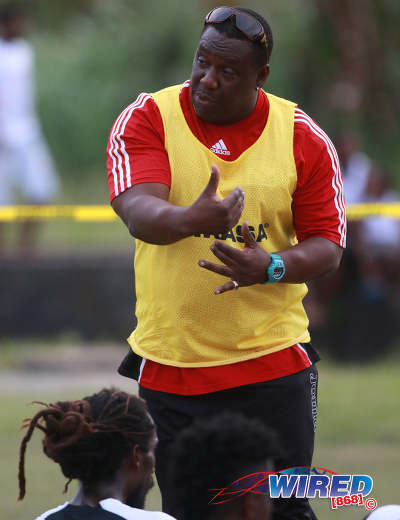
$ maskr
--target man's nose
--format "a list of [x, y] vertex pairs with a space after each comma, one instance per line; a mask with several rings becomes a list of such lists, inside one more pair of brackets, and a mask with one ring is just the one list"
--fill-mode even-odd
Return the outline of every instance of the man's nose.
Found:
[[216, 72], [214, 68], [210, 67], [207, 71], [205, 71], [200, 81], [203, 86], [210, 90], [215, 89], [218, 87], [218, 81]]

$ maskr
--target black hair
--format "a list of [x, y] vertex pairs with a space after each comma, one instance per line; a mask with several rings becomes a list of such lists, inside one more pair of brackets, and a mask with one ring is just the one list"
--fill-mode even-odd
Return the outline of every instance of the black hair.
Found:
[[172, 496], [173, 509], [172, 513], [180, 520], [202, 520], [212, 517], [223, 516], [228, 508], [232, 507], [233, 503], [210, 505], [210, 501], [217, 491], [211, 491], [225, 488], [240, 478], [253, 473], [271, 470], [267, 467], [268, 461], [273, 462], [277, 455], [277, 444], [275, 436], [261, 421], [226, 412], [209, 420], [196, 422], [179, 435], [173, 445], [171, 455], [170, 478], [170, 492]]
[[[267, 43], [267, 47], [258, 41], [251, 42], [253, 44], [255, 61], [257, 66], [262, 66], [269, 63], [270, 58], [273, 47], [273, 37], [271, 27], [264, 17], [252, 9], [238, 6], [235, 6], [234, 9], [245, 13], [256, 19], [263, 27], [266, 37]], [[236, 28], [234, 20], [231, 18], [224, 22], [215, 24], [205, 24], [202, 33], [210, 26], [219, 32], [224, 34], [230, 38], [244, 40], [250, 42], [250, 41], [241, 31]]]
[[141, 399], [111, 387], [79, 400], [57, 402], [53, 404], [36, 403], [44, 406], [33, 418], [25, 419], [22, 426], [29, 428], [21, 443], [19, 466], [19, 501], [25, 496], [25, 454], [27, 445], [36, 427], [44, 432], [43, 451], [50, 458], [59, 464], [64, 475], [68, 480], [65, 490], [72, 479], [79, 479], [82, 483], [85, 492], [92, 490], [97, 483], [112, 481], [122, 461], [136, 444], [144, 451], [148, 451], [150, 442], [155, 430], [155, 426], [147, 410], [146, 403]]

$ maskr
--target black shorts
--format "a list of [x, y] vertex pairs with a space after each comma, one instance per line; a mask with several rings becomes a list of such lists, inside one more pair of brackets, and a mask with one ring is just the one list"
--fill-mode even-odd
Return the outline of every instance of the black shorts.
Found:
[[[156, 457], [156, 473], [163, 500], [163, 508], [165, 512], [173, 513], [173, 508], [169, 501], [167, 490], [167, 479], [170, 447], [178, 433], [197, 419], [206, 419], [223, 411], [237, 412], [250, 417], [258, 418], [277, 433], [281, 447], [281, 452], [276, 462], [276, 470], [299, 466], [310, 466], [312, 461], [317, 407], [317, 391], [318, 373], [315, 365], [300, 372], [274, 380], [237, 387], [232, 389], [194, 396], [186, 396], [150, 390], [140, 386], [139, 395], [146, 400], [150, 412], [156, 423], [159, 441]], [[273, 520], [317, 520], [306, 499], [275, 499]]]

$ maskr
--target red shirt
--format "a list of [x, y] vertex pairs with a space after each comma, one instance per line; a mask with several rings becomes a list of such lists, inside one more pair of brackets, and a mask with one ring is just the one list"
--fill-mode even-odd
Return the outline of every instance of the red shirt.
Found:
[[[294, 117], [294, 132], [293, 149], [298, 178], [296, 190], [293, 195], [292, 210], [297, 237], [299, 242], [313, 236], [324, 237], [344, 247], [346, 234], [345, 211], [342, 180], [339, 163], [335, 149], [329, 138], [308, 115], [296, 107]], [[114, 124], [110, 134], [107, 149], [108, 182], [111, 200], [133, 185], [145, 182], [171, 184], [171, 172], [164, 144], [164, 130], [160, 112], [152, 97], [147, 94], [140, 94], [137, 99], [122, 112]], [[293, 374], [311, 365], [310, 360], [302, 345], [295, 345], [284, 350], [255, 359], [217, 367], [185, 368], [167, 366], [148, 360], [143, 360], [139, 382], [145, 388], [186, 395], [201, 394], [273, 379]], [[190, 99], [189, 80], [183, 84], [180, 97], [181, 108], [192, 133], [215, 154], [228, 161], [234, 160], [257, 140], [264, 128], [268, 118], [269, 102], [264, 92], [260, 90], [255, 109], [248, 117], [231, 125], [214, 125], [197, 117]]]

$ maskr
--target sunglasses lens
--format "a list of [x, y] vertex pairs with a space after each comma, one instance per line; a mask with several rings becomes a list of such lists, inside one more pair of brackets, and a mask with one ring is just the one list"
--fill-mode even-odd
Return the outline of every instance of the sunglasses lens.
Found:
[[229, 7], [218, 7], [209, 12], [205, 19], [205, 23], [217, 24], [222, 23], [230, 18], [234, 19], [235, 26], [249, 39], [253, 41], [256, 40], [261, 40], [266, 46], [265, 34], [263, 26], [255, 19], [245, 13], [241, 12]]
[[205, 22], [208, 23], [221, 23], [225, 21], [234, 14], [232, 8], [226, 7], [220, 7], [213, 9], [206, 17]]
[[236, 26], [239, 30], [250, 38], [254, 40], [262, 36], [264, 32], [262, 25], [258, 21], [253, 19], [246, 15], [241, 13], [236, 13]]

